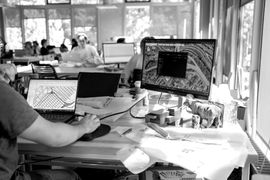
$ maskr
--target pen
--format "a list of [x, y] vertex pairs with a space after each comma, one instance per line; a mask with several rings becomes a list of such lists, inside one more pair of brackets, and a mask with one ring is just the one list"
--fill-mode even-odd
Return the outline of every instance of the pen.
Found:
[[124, 133], [123, 131], [122, 135], [125, 135], [131, 132], [132, 130], [132, 128], [127, 129]]

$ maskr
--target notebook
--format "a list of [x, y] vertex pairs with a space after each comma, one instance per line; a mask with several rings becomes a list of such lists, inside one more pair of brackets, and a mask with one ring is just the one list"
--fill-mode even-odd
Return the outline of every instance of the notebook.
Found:
[[66, 80], [52, 79], [30, 79], [28, 92], [27, 97], [27, 101], [31, 107], [33, 107], [39, 114], [45, 118], [52, 121], [57, 121], [66, 122], [75, 115], [76, 100], [77, 88], [78, 80], [72, 80], [64, 79]]
[[114, 96], [117, 90], [120, 79], [121, 73], [108, 73], [88, 72], [80, 72], [79, 75], [78, 82], [77, 97], [80, 98], [91, 97], [110, 96]]

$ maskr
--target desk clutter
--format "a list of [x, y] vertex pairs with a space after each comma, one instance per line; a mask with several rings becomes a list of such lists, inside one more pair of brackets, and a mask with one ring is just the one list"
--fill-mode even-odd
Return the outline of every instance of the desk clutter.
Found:
[[221, 104], [208, 101], [192, 99], [190, 98], [185, 98], [183, 105], [166, 109], [161, 109], [154, 111], [152, 111], [145, 116], [145, 121], [155, 123], [161, 126], [174, 125], [180, 127], [188, 127], [197, 129], [202, 128], [218, 128], [222, 127], [223, 123], [224, 106]]
[[[112, 130], [112, 132], [118, 132], [121, 137], [124, 136], [134, 142], [134, 144], [123, 148], [117, 152], [117, 156], [125, 166], [127, 169], [136, 174], [147, 169], [156, 162], [162, 162], [171, 163], [186, 169], [193, 177], [188, 176], [194, 180], [194, 174], [196, 174], [196, 178], [204, 178], [216, 180], [227, 178], [236, 166], [243, 167], [245, 163], [245, 159], [247, 155], [247, 150], [245, 146], [247, 139], [244, 133], [239, 132], [234, 128], [232, 127], [224, 129], [205, 129], [201, 130], [184, 128], [180, 128], [173, 126], [160, 128], [167, 133], [170, 138], [166, 138], [160, 133], [147, 126], [141, 126], [143, 127], [132, 128], [132, 130], [127, 133], [125, 133], [130, 127], [118, 127]], [[164, 180], [167, 176], [163, 176]], [[163, 173], [167, 173], [164, 170]]]

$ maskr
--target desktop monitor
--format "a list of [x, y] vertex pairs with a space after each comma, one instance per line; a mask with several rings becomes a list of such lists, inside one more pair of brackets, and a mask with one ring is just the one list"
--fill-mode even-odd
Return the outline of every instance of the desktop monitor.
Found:
[[175, 94], [184, 96], [190, 94], [199, 99], [208, 99], [210, 92], [212, 77], [212, 71], [215, 54], [215, 45], [216, 41], [213, 39], [149, 39], [144, 41], [142, 78], [141, 87], [146, 89]]
[[134, 54], [134, 43], [103, 43], [102, 46], [103, 52], [104, 64], [112, 64], [127, 63]]

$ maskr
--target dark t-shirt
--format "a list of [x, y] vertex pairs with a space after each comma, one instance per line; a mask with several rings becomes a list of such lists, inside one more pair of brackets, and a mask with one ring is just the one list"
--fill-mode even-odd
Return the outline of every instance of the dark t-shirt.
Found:
[[30, 107], [24, 98], [7, 84], [1, 81], [0, 82], [0, 179], [10, 179], [13, 173], [17, 166], [18, 161], [18, 157], [17, 136], [20, 134], [32, 124], [38, 117], [38, 113]]
[[48, 48], [42, 47], [41, 47], [40, 51], [40, 55], [48, 55], [49, 53], [49, 52]]

